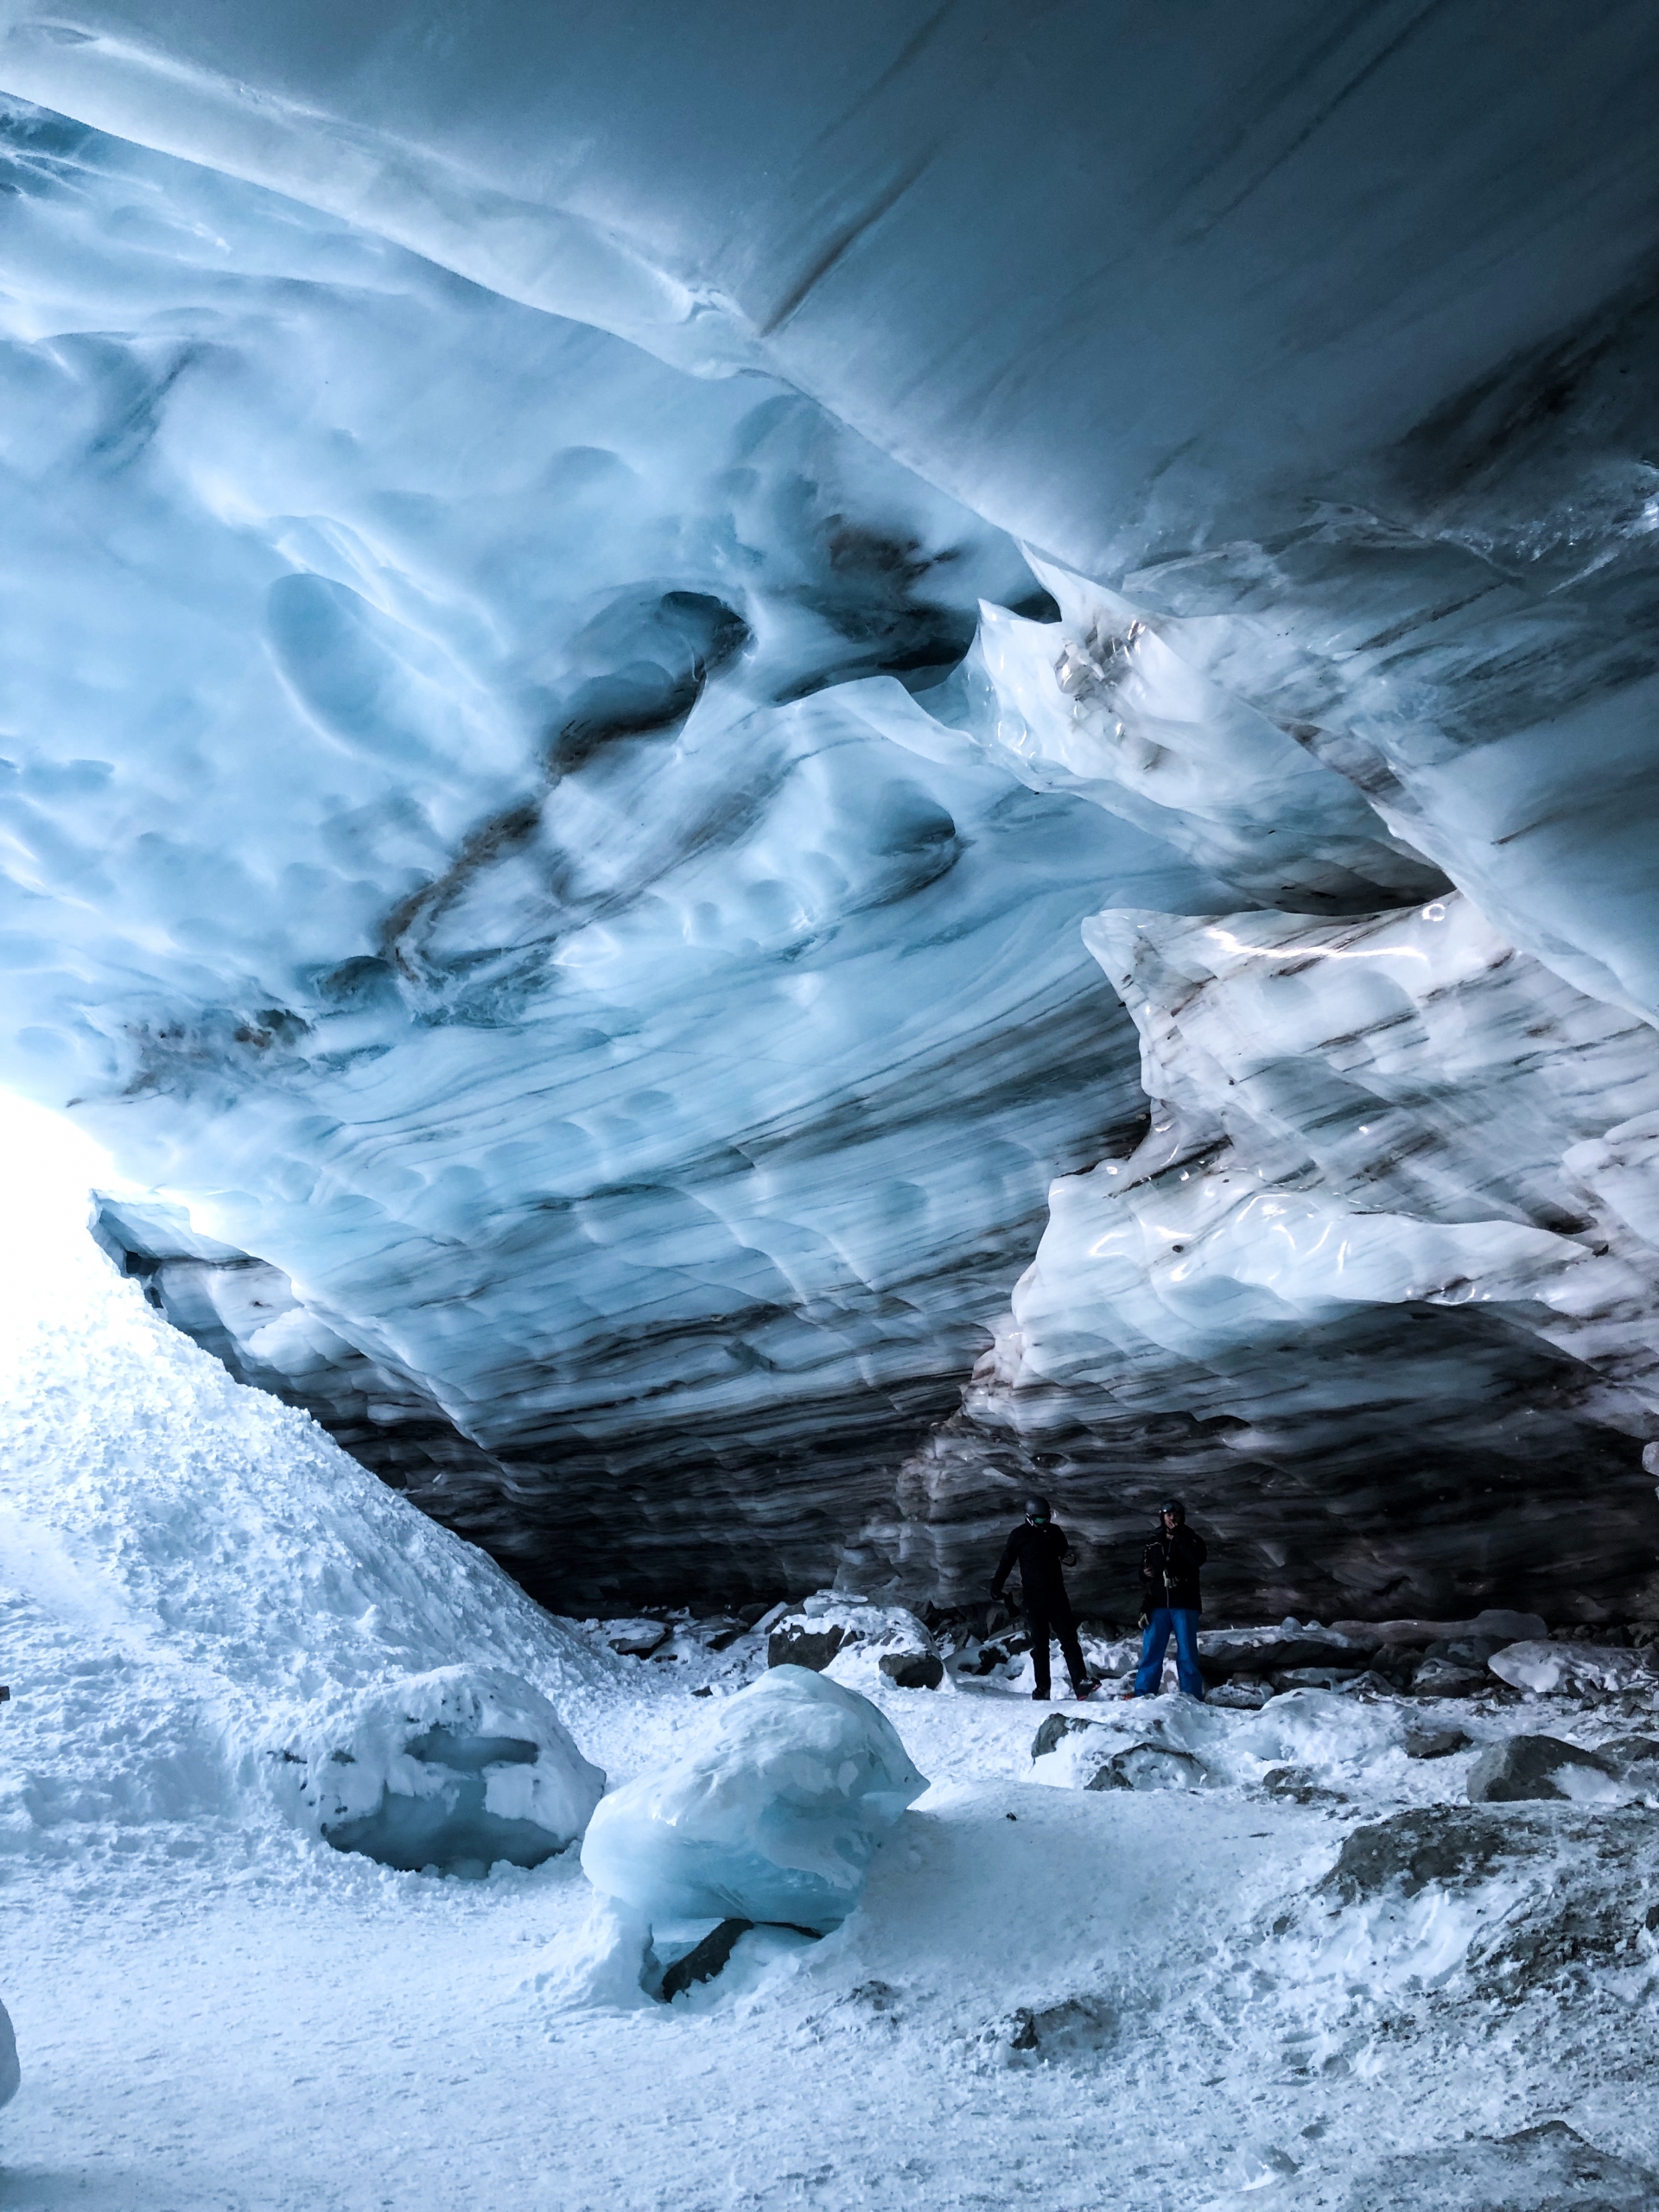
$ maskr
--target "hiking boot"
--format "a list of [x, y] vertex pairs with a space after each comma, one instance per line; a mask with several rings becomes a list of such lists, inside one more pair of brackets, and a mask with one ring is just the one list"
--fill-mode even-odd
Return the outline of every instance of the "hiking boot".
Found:
[[1071, 1688], [1071, 1697], [1073, 1701], [1084, 1701], [1094, 1695], [1097, 1686], [1092, 1682], [1080, 1688], [1074, 1684]]
[[1051, 1694], [1048, 1690], [1034, 1689], [1031, 1694], [1033, 1701], [1051, 1701]]

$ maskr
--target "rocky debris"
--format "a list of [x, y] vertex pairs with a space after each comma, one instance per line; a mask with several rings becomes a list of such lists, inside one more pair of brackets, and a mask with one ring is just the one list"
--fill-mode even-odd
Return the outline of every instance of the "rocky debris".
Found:
[[1632, 1779], [1643, 1783], [1659, 1780], [1659, 1738], [1639, 1735], [1611, 1739], [1597, 1746], [1597, 1756], [1608, 1762], [1621, 1779]]
[[1488, 1745], [1471, 1767], [1466, 1783], [1470, 1802], [1478, 1803], [1546, 1799], [1573, 1799], [1592, 1791], [1577, 1792], [1566, 1779], [1573, 1772], [1611, 1781], [1614, 1770], [1611, 1763], [1599, 1754], [1548, 1735], [1519, 1735]]
[[668, 1623], [653, 1618], [639, 1618], [603, 1622], [601, 1629], [607, 1643], [619, 1656], [645, 1659], [652, 1656], [670, 1637], [671, 1631]]
[[1452, 1885], [1480, 1878], [1510, 1845], [1508, 1831], [1497, 1819], [1448, 1805], [1409, 1809], [1354, 1829], [1345, 1840], [1334, 1866], [1319, 1886], [1350, 1904], [1375, 1897], [1395, 1884], [1408, 1897], [1429, 1885]]
[[[1635, 1970], [1645, 1983], [1651, 1972], [1656, 1930], [1659, 1932], [1659, 1871], [1651, 1813], [1638, 1807], [1598, 1809], [1588, 1820], [1554, 1812], [1538, 1821], [1532, 1865], [1523, 1867], [1525, 1888], [1484, 1937], [1471, 1946], [1467, 1962], [1471, 1986], [1479, 2000], [1514, 2004], [1541, 1988], [1582, 1995], [1587, 1974]], [[1525, 1814], [1503, 1815], [1506, 1829], [1526, 1820]]]
[[1237, 1673], [1273, 1675], [1307, 1669], [1362, 1669], [1370, 1656], [1366, 1645], [1319, 1631], [1262, 1629], [1201, 1632], [1198, 1641], [1200, 1669], [1207, 1685], [1222, 1683]]
[[1261, 1776], [1260, 1787], [1268, 1796], [1307, 1807], [1337, 1807], [1348, 1802], [1341, 1793], [1319, 1783], [1300, 1769], [1288, 1765], [1274, 1766]]
[[1485, 1662], [1491, 1674], [1511, 1687], [1539, 1694], [1556, 1693], [1604, 1694], [1659, 1684], [1651, 1649], [1534, 1639], [1519, 1641], [1494, 1651]]
[[711, 1653], [718, 1654], [725, 1650], [748, 1632], [749, 1624], [737, 1615], [724, 1615], [697, 1621], [694, 1625], [694, 1632], [698, 1642]]
[[724, 1969], [738, 1941], [756, 1924], [744, 1917], [724, 1918], [687, 1954], [671, 1964], [663, 1975], [659, 1993], [663, 2002], [670, 2003], [694, 1985], [712, 1980]]
[[1470, 1747], [1472, 1739], [1463, 1728], [1453, 1726], [1439, 1728], [1408, 1728], [1404, 1742], [1404, 1749], [1408, 1758], [1419, 1760], [1433, 1760], [1453, 1755]]
[[1213, 1687], [1206, 1686], [1205, 1702], [1224, 1709], [1255, 1711], [1266, 1705], [1275, 1693], [1272, 1682], [1252, 1675], [1238, 1674]]
[[1542, 1617], [1504, 1609], [1486, 1609], [1471, 1619], [1461, 1621], [1437, 1621], [1417, 1618], [1402, 1618], [1379, 1622], [1341, 1621], [1333, 1624], [1332, 1634], [1376, 1648], [1426, 1648], [1444, 1643], [1478, 1637], [1491, 1640], [1495, 1646], [1525, 1639], [1547, 1637], [1550, 1632]]
[[1484, 1669], [1459, 1664], [1448, 1659], [1430, 1657], [1414, 1670], [1410, 1685], [1412, 1694], [1423, 1698], [1467, 1698], [1491, 1690], [1493, 1680]]
[[1209, 1786], [1211, 1778], [1203, 1762], [1189, 1752], [1149, 1742], [1141, 1742], [1128, 1746], [1104, 1761], [1085, 1786], [1088, 1790], [1127, 1789], [1140, 1791], [1170, 1790], [1194, 1791]]
[[1369, 1669], [1350, 1665], [1311, 1664], [1286, 1669], [1275, 1669], [1269, 1676], [1273, 1689], [1279, 1693], [1300, 1688], [1343, 1688], [1357, 1681]]
[[1097, 2051], [1111, 2038], [1116, 2017], [1103, 2000], [1079, 1996], [1042, 2009], [1020, 2005], [986, 2025], [977, 2038], [980, 2062], [1008, 2066], [1039, 2053], [1045, 2060]]
[[767, 1649], [768, 1667], [791, 1664], [822, 1672], [848, 1639], [845, 1627], [837, 1622], [823, 1627], [787, 1618], [770, 1631]]
[[1596, 2148], [1563, 2122], [1552, 2121], [1502, 2139], [1480, 2139], [1389, 2157], [1333, 2183], [1328, 2177], [1305, 2190], [1300, 2184], [1286, 2203], [1286, 2212], [1376, 2212], [1376, 2208], [1433, 2205], [1437, 2212], [1649, 2212], [1659, 2200], [1659, 2176]]
[[1033, 1761], [1055, 1751], [1069, 1733], [1095, 1730], [1109, 1734], [1103, 1724], [1065, 1713], [1056, 1713], [1046, 1717], [1035, 1733], [1031, 1753]]
[[841, 1651], [861, 1646], [897, 1656], [939, 1657], [934, 1637], [915, 1614], [903, 1608], [874, 1605], [862, 1598], [837, 1592], [821, 1592], [805, 1600], [798, 1611], [785, 1615], [771, 1628], [767, 1647], [768, 1667], [792, 1664], [821, 1673]]
[[944, 1664], [937, 1652], [884, 1652], [879, 1661], [880, 1671], [900, 1688], [935, 1690], [944, 1678]]

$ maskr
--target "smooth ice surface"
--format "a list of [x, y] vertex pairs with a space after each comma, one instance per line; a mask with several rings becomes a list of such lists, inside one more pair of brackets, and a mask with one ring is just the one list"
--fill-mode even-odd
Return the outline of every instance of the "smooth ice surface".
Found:
[[582, 1845], [582, 1868], [594, 1885], [653, 1922], [735, 1917], [823, 1929], [837, 1926], [855, 1905], [874, 1857], [905, 1810], [927, 1788], [889, 1720], [861, 1694], [803, 1668], [782, 1664], [712, 1713], [671, 1766], [628, 1783], [600, 1802]]

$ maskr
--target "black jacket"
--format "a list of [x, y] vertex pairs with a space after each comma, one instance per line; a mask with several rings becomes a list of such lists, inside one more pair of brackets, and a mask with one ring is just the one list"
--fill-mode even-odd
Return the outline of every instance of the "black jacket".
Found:
[[1141, 1572], [1143, 1605], [1148, 1612], [1159, 1607], [1200, 1611], [1199, 1569], [1208, 1555], [1205, 1540], [1183, 1524], [1166, 1538], [1160, 1526], [1144, 1552]]
[[1070, 1609], [1061, 1567], [1074, 1557], [1069, 1541], [1057, 1525], [1021, 1522], [1009, 1535], [993, 1580], [993, 1594], [1001, 1597], [1004, 1582], [1017, 1564], [1020, 1570], [1026, 1604], [1044, 1609]]

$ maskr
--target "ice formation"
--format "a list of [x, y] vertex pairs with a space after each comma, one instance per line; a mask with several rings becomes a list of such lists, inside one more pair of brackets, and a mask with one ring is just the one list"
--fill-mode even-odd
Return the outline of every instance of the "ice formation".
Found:
[[[499, 0], [439, 27], [400, 7], [150, 10], [97, 0], [48, 19], [4, 0], [7, 591], [0, 1079], [82, 1119], [143, 1189], [106, 1208], [101, 1235], [177, 1324], [569, 1607], [770, 1599], [835, 1580], [876, 1598], [958, 1595], [1009, 1500], [1038, 1475], [1090, 1543], [1080, 1588], [1121, 1605], [1120, 1547], [1172, 1478], [1224, 1537], [1219, 1596], [1264, 1610], [1472, 1612], [1492, 1601], [1597, 1615], [1649, 1602], [1653, 1176], [1655, 471], [1651, 14], [1614, 3], [1573, 24], [1526, 0], [1495, 39], [1472, 16], [1389, 4], [1330, 22], [1302, 0], [1184, 30], [1147, 11], [785, 8], [766, 22], [526, 19]], [[1420, 954], [1455, 1008], [1405, 986]], [[1143, 1045], [1077, 938], [1090, 932]]]
[[369, 1694], [334, 1700], [272, 1745], [281, 1784], [297, 1813], [334, 1846], [404, 1870], [486, 1871], [497, 1863], [535, 1866], [581, 1836], [604, 1788], [604, 1773], [582, 1758], [552, 1706], [521, 1680], [501, 1670], [454, 1666], [380, 1685]]
[[582, 1866], [594, 1886], [655, 1923], [734, 1918], [824, 1930], [838, 1925], [855, 1905], [874, 1854], [906, 1808], [926, 1789], [892, 1724], [866, 1697], [807, 1669], [784, 1663], [718, 1706], [673, 1765], [633, 1780], [601, 1802], [582, 1844]]

